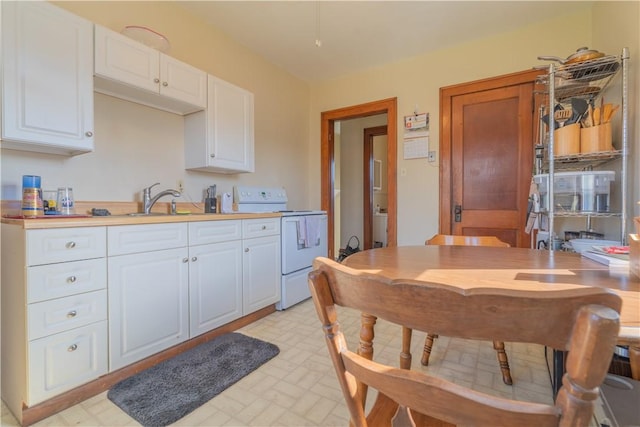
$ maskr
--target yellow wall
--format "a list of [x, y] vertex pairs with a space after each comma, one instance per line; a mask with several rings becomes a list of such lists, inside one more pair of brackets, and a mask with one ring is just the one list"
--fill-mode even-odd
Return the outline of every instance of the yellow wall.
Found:
[[[571, 16], [559, 16], [544, 22], [501, 35], [477, 40], [445, 50], [430, 53], [312, 86], [311, 118], [309, 159], [314, 159], [319, 157], [320, 121], [312, 119], [325, 111], [391, 97], [398, 97], [398, 123], [402, 123], [402, 117], [413, 113], [416, 106], [419, 112], [430, 112], [431, 130], [430, 150], [438, 150], [439, 132], [439, 89], [445, 86], [525, 70], [545, 62], [536, 60], [539, 55], [566, 57], [579, 47], [585, 46], [619, 55], [623, 46], [634, 45], [636, 50], [638, 45], [637, 2], [605, 2], [597, 8], [609, 11], [614, 19], [608, 22], [609, 28], [618, 28], [618, 18], [630, 29], [619, 36], [610, 36], [611, 42], [601, 46], [600, 40], [595, 40], [594, 22], [592, 7], [577, 9]], [[398, 128], [398, 245], [422, 244], [425, 238], [438, 232], [438, 204], [439, 180], [438, 169], [424, 159], [403, 160], [402, 127]], [[310, 161], [312, 167], [309, 194], [313, 197], [320, 197], [319, 163]], [[400, 173], [403, 169], [407, 172], [404, 176]], [[634, 12], [628, 17], [630, 10]]]

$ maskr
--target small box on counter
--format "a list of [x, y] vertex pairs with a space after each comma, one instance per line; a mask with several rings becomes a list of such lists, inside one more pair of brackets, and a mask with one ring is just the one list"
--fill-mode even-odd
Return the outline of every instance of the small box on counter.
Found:
[[640, 235], [636, 234], [629, 234], [629, 266], [630, 272], [638, 278], [640, 278]]

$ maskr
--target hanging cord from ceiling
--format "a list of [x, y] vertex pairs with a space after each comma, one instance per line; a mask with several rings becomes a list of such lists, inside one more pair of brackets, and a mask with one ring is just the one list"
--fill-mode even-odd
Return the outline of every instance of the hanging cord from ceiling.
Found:
[[320, 37], [320, 0], [316, 0], [316, 34], [315, 43], [316, 47], [320, 48], [322, 45], [322, 41]]

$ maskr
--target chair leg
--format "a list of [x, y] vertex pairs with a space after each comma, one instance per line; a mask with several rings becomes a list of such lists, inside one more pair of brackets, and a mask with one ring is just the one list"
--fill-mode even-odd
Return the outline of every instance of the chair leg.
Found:
[[428, 364], [433, 345], [434, 339], [435, 339], [439, 336], [436, 334], [428, 334], [425, 340], [425, 341], [422, 358], [421, 360], [421, 364], [425, 366], [428, 366]]
[[410, 369], [411, 367], [412, 357], [410, 349], [411, 347], [412, 329], [402, 326], [402, 349], [400, 355], [400, 368], [405, 369]]
[[500, 341], [493, 341], [493, 346], [497, 353], [497, 356], [501, 371], [502, 372], [503, 382], [508, 385], [512, 385], [513, 383], [511, 376], [510, 371], [508, 360], [505, 350], [504, 342]]

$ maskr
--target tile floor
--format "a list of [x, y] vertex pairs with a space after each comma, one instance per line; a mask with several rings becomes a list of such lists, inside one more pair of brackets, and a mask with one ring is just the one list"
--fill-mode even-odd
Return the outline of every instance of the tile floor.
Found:
[[[279, 355], [187, 416], [177, 422], [175, 426], [348, 426], [349, 418], [325, 345], [320, 325], [311, 301], [307, 300], [283, 312], [277, 312], [237, 331], [278, 345], [281, 351]], [[495, 353], [490, 342], [479, 342], [441, 337], [436, 340], [428, 369], [419, 363], [425, 333], [414, 332], [412, 344], [413, 364], [412, 369], [429, 371], [458, 383], [469, 385], [478, 390], [511, 398], [550, 403], [552, 394], [542, 346], [506, 343], [514, 383], [512, 387], [503, 384]], [[140, 425], [110, 401], [105, 392], [39, 422], [34, 426], [135, 426]], [[375, 359], [397, 365], [401, 341], [400, 327], [379, 320], [375, 329]], [[360, 325], [359, 313], [342, 308], [339, 312], [340, 323], [352, 349], [356, 347]], [[1, 426], [14, 427], [19, 425], [2, 403]]]

